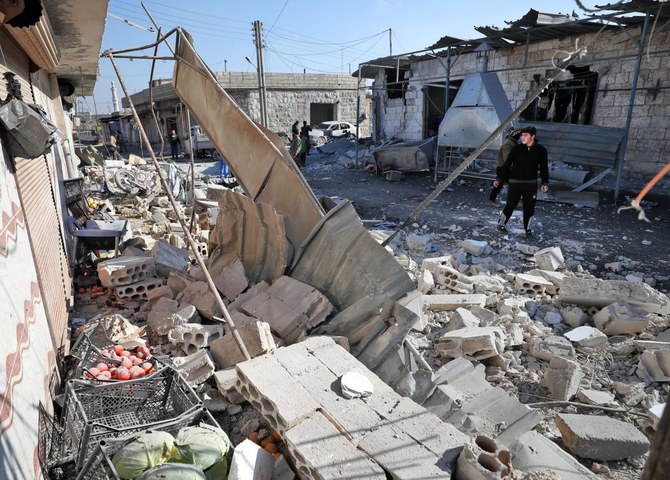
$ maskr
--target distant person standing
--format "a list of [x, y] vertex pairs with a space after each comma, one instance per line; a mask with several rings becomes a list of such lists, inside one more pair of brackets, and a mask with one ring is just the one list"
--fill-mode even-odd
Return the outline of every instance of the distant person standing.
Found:
[[[306, 139], [306, 150], [305, 155], [308, 155], [309, 150], [311, 147], [311, 143], [309, 138], [309, 134], [312, 130], [312, 127], [307, 124], [307, 121], [303, 121], [303, 126], [302, 126], [300, 131], [301, 137]], [[303, 161], [303, 165], [304, 167], [304, 163]]]
[[523, 223], [526, 237], [532, 239], [533, 235], [530, 227], [531, 219], [534, 214], [537, 192], [538, 171], [541, 179], [541, 191], [545, 193], [549, 190], [548, 165], [548, 157], [547, 150], [536, 142], [536, 128], [531, 126], [521, 129], [520, 144], [513, 147], [502, 169], [500, 179], [494, 180], [494, 187], [501, 187], [504, 182], [509, 182], [507, 200], [505, 206], [499, 217], [497, 230], [501, 233], [507, 233], [506, 225], [514, 210], [522, 198], [523, 200]]
[[172, 129], [168, 137], [170, 143], [171, 151], [171, 156], [173, 160], [177, 160], [179, 153], [179, 149], [181, 142], [180, 138], [177, 134], [175, 129]]
[[300, 158], [299, 165], [300, 167], [304, 167], [306, 164], [306, 158], [309, 147], [309, 139], [307, 135], [300, 134], [300, 141], [299, 160]]
[[118, 160], [122, 159], [122, 158], [118, 151], [118, 146], [117, 135], [114, 131], [110, 135], [110, 142], [108, 148], [109, 153], [111, 153], [113, 159]]
[[[295, 160], [296, 164], [300, 164], [301, 160], [300, 156], [301, 146], [301, 138], [299, 133], [292, 133], [291, 145], [289, 150], [290, 156]], [[297, 127], [297, 121], [296, 124]]]
[[299, 125], [299, 121], [295, 121], [295, 122], [292, 126], [291, 131], [292, 135], [298, 135], [300, 132]]
[[[500, 180], [503, 167], [512, 149], [518, 142], [521, 132], [517, 129], [510, 129], [497, 154], [496, 173], [496, 180]], [[496, 201], [503, 185], [500, 183], [498, 187], [495, 186], [495, 180], [494, 185], [490, 193], [489, 201], [493, 206], [497, 205]]]

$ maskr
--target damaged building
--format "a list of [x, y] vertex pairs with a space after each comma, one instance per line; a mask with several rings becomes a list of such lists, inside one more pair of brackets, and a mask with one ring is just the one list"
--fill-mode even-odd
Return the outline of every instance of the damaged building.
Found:
[[[549, 148], [550, 158], [562, 160], [578, 154], [577, 148], [566, 152], [566, 144], [577, 143], [582, 150], [590, 150], [588, 143], [600, 135], [608, 137], [608, 146], [598, 147], [597, 160], [578, 159], [583, 165], [609, 169], [621, 176], [621, 171], [649, 174], [657, 172], [665, 163], [669, 146], [670, 107], [667, 82], [670, 66], [667, 46], [670, 33], [667, 20], [670, 14], [660, 1], [620, 2], [611, 8], [618, 9], [616, 20], [611, 12], [588, 16], [545, 13], [532, 9], [519, 20], [506, 22], [502, 28], [490, 26], [474, 27], [483, 37], [465, 41], [446, 35], [422, 52], [375, 59], [360, 64], [360, 77], [372, 80], [372, 136], [379, 141], [395, 137], [410, 141], [436, 136], [442, 160], [437, 169], [445, 170], [451, 147], [474, 148], [500, 124], [500, 119], [514, 110], [555, 66], [557, 60], [562, 60], [580, 47], [587, 47], [518, 117], [519, 122], [533, 123], [538, 129], [538, 138]], [[447, 137], [450, 112], [459, 108], [462, 114], [453, 126], [459, 133], [456, 139]], [[489, 79], [472, 86], [470, 79], [476, 74]], [[491, 83], [497, 92], [499, 85], [502, 95], [490, 91]], [[471, 111], [478, 107], [482, 111], [477, 115]], [[492, 152], [500, 141], [489, 146]]]

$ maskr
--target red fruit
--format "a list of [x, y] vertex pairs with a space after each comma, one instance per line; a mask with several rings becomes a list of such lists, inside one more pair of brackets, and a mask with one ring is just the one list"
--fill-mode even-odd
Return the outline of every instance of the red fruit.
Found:
[[110, 355], [110, 351], [108, 349], [104, 349], [102, 350], [101, 351], [102, 355], [109, 357]]
[[117, 379], [122, 380], [128, 380], [131, 378], [130, 373], [127, 368], [121, 367], [117, 369], [116, 373]]
[[114, 352], [118, 355], [121, 355], [124, 350], [125, 350], [123, 346], [118, 344], [113, 347], [114, 348]]
[[108, 371], [109, 369], [108, 365], [102, 362], [101, 362], [97, 364], [96, 367], [100, 372]]
[[143, 363], [139, 366], [148, 374], [149, 372], [150, 374], [153, 369], [153, 364], [149, 362], [144, 362], [146, 363]]
[[133, 379], [139, 378], [144, 376], [145, 374], [144, 370], [142, 369], [134, 371], [130, 374], [130, 378]]
[[88, 378], [92, 378], [96, 377], [101, 373], [99, 369], [95, 367], [91, 367], [93, 368], [89, 368], [85, 373], [85, 377]]
[[128, 350], [123, 350], [119, 355], [122, 357], [129, 357], [131, 356], [131, 352], [127, 351]]
[[111, 378], [116, 378], [118, 368], [117, 367], [113, 367], [108, 370], [110, 372]]
[[99, 380], [111, 380], [111, 375], [109, 371], [102, 371], [96, 378]]
[[141, 358], [140, 360], [137, 356], [133, 355], [131, 355], [131, 356], [127, 358], [129, 358], [133, 364], [133, 365], [137, 364], [141, 362]]

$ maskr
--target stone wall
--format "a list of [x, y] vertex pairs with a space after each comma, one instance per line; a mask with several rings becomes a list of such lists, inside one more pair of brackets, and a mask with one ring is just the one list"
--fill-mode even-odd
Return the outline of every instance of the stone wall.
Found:
[[[620, 29], [601, 33], [555, 39], [529, 45], [526, 59], [525, 45], [489, 53], [488, 71], [497, 73], [513, 110], [521, 103], [535, 86], [533, 76], [538, 74], [543, 78], [552, 68], [552, 57], [560, 51], [573, 51], [576, 43], [588, 46], [587, 54], [573, 63], [578, 66], [587, 66], [599, 75], [591, 125], [625, 128], [638, 48], [636, 43], [640, 36], [640, 28], [629, 29], [630, 35]], [[670, 56], [667, 52], [667, 46], [670, 42], [670, 31], [656, 32], [643, 56], [625, 156], [625, 169], [642, 173], [656, 173], [667, 161], [665, 154], [670, 148], [670, 91], [663, 89], [653, 90], [659, 80], [662, 88], [670, 76]], [[431, 59], [412, 65], [406, 92], [403, 99], [387, 99], [383, 75], [379, 74], [374, 83], [374, 100], [378, 103], [380, 140], [396, 137], [413, 140], [422, 138], [424, 117], [425, 97], [422, 87], [427, 84], [444, 84], [446, 59]], [[475, 71], [476, 53], [461, 55], [452, 65], [450, 76], [453, 81]], [[558, 80], [573, 78], [569, 71]]]

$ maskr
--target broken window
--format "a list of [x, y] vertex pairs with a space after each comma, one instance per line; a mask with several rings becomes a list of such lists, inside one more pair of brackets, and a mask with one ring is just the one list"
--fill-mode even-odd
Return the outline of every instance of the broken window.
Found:
[[401, 68], [399, 69], [386, 69], [386, 84], [387, 94], [389, 99], [402, 98], [407, 87], [407, 83], [405, 80], [405, 74], [410, 70]]
[[[524, 121], [543, 121], [561, 123], [580, 124], [589, 125], [591, 120], [598, 77], [598, 73], [590, 71], [590, 66], [579, 67], [570, 65], [566, 68], [572, 75], [572, 79], [554, 81], [548, 87], [520, 116]], [[540, 79], [537, 74], [534, 78], [538, 83]]]

